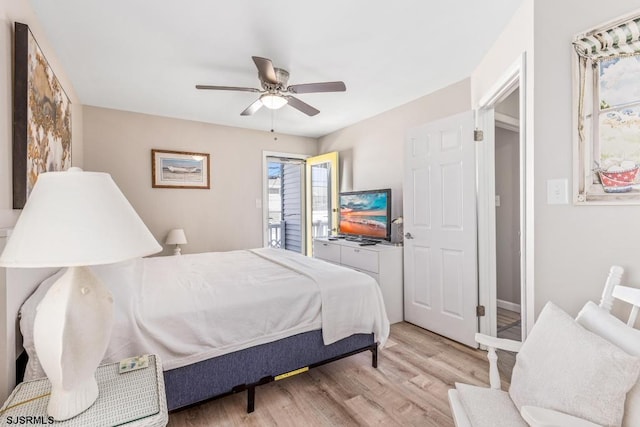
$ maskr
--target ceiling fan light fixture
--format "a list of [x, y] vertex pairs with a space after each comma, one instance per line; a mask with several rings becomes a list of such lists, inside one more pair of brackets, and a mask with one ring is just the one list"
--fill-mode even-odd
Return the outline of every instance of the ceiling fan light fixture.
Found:
[[287, 99], [279, 95], [275, 94], [268, 93], [261, 96], [260, 99], [264, 106], [270, 109], [279, 109], [288, 103]]

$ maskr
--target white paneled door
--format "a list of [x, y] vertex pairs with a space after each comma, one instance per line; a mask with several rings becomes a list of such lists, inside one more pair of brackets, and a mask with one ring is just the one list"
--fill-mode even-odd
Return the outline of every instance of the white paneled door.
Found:
[[478, 329], [476, 310], [478, 299], [476, 202], [475, 177], [475, 147], [473, 139], [473, 115], [470, 111], [443, 119], [409, 130], [405, 144], [404, 201], [403, 211], [405, 236], [404, 241], [405, 283], [404, 298], [405, 320], [469, 346], [477, 347], [474, 337]]

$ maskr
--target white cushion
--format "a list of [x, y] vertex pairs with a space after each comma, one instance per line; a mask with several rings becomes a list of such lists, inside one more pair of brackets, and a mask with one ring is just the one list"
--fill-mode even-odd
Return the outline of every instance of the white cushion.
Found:
[[[640, 356], [640, 331], [628, 326], [620, 320], [592, 302], [588, 302], [579, 313], [576, 320], [582, 326], [619, 347], [629, 354], [636, 356]], [[623, 427], [635, 427], [640, 426], [640, 378], [627, 395], [625, 406], [624, 417], [622, 423]]]
[[547, 303], [517, 356], [513, 372], [509, 393], [518, 410], [524, 405], [536, 406], [555, 410], [585, 419], [597, 424], [608, 426], [621, 426], [626, 394], [636, 382], [640, 369], [640, 359], [627, 353], [604, 339], [580, 326], [574, 319], [552, 303]]
[[508, 393], [500, 390], [492, 389], [485, 387], [480, 387], [464, 384], [456, 383], [455, 385], [466, 413], [473, 427], [527, 427], [527, 425], [523, 420], [510, 398]]

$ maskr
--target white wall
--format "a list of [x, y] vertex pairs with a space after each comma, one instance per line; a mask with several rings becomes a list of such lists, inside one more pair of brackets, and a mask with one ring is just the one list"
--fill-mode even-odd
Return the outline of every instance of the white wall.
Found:
[[598, 301], [610, 265], [616, 263], [626, 268], [625, 280], [630, 279], [634, 286], [640, 286], [640, 206], [594, 206], [546, 205], [546, 183], [548, 179], [567, 178], [572, 189], [572, 160], [574, 144], [572, 140], [572, 103], [571, 40], [577, 34], [638, 8], [638, 3], [625, 0], [609, 0], [603, 8], [603, 3], [596, 0], [568, 0], [562, 1], [536, 0], [534, 8], [535, 44], [535, 171], [536, 261], [535, 265], [536, 287], [536, 307], [539, 311], [547, 300], [551, 300], [575, 314], [587, 299]]
[[46, 35], [43, 31], [33, 10], [27, 0], [2, 0], [0, 4], [0, 228], [12, 227], [19, 216], [20, 211], [12, 209], [12, 133], [13, 111], [13, 64], [14, 22], [27, 24], [65, 91], [71, 100], [72, 136], [72, 163], [77, 166], [83, 166], [82, 122], [83, 124], [82, 107], [73, 87], [67, 76], [65, 71], [48, 41]]
[[466, 79], [421, 98], [320, 138], [319, 152], [339, 151], [341, 167], [341, 191], [392, 188], [392, 217], [402, 214], [402, 195], [404, 140], [407, 129], [470, 109], [470, 80]]
[[640, 206], [598, 206], [546, 205], [546, 183], [548, 179], [567, 178], [572, 189], [572, 101], [571, 42], [574, 35], [633, 10], [634, 5], [624, 0], [611, 0], [604, 9], [597, 0], [568, 0], [561, 2], [546, 0], [525, 0], [521, 8], [471, 76], [472, 101], [476, 106], [479, 100], [522, 53], [526, 51], [526, 105], [527, 171], [526, 217], [529, 232], [526, 236], [528, 270], [525, 272], [537, 314], [550, 299], [574, 316], [588, 299], [598, 302], [610, 265], [616, 263], [627, 268], [626, 278], [635, 283], [640, 283], [640, 240], [632, 236], [640, 235], [640, 225], [637, 220], [640, 213]]
[[[12, 134], [13, 112], [13, 60], [14, 22], [27, 24], [56, 75], [71, 101], [72, 127], [72, 163], [79, 166], [83, 164], [82, 124], [83, 121], [81, 105], [77, 95], [55, 53], [52, 49], [28, 1], [24, 0], [2, 0], [0, 4], [0, 241], [0, 252], [4, 246], [4, 242], [6, 230], [1, 229], [13, 227], [21, 211], [12, 209], [13, 204], [12, 191]], [[15, 360], [15, 341], [16, 333], [15, 324], [18, 308], [26, 296], [32, 289], [25, 287], [7, 287], [5, 281], [5, 274], [11, 275], [15, 270], [0, 269], [0, 306], [3, 312], [0, 318], [0, 375], [0, 401], [4, 401], [15, 384], [15, 371], [11, 360]]]
[[[101, 108], [84, 106], [84, 119], [85, 169], [109, 172], [161, 245], [171, 228], [184, 228], [189, 243], [181, 248], [183, 253], [229, 250], [262, 246], [262, 208], [256, 207], [256, 199], [262, 199], [262, 150], [313, 155], [317, 153], [317, 141], [313, 139], [279, 134], [276, 141], [271, 133]], [[151, 187], [151, 148], [184, 151], [210, 153], [211, 165], [211, 189], [161, 189]], [[172, 253], [166, 247], [163, 254]]]

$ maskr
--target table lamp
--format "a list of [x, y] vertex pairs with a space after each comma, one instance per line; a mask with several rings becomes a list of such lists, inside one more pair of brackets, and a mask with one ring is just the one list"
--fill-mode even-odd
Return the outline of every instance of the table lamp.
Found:
[[396, 224], [397, 226], [397, 241], [396, 245], [402, 245], [404, 236], [403, 235], [403, 223], [404, 221], [402, 216], [401, 216], [394, 218], [391, 222], [392, 224]]
[[185, 233], [183, 229], [172, 229], [168, 234], [165, 243], [169, 245], [175, 245], [174, 250], [174, 255], [181, 255], [181, 249], [179, 245], [183, 244], [187, 244], [187, 241]]
[[68, 267], [66, 271], [50, 288], [38, 306], [34, 322], [34, 345], [41, 364], [52, 386], [47, 409], [48, 415], [59, 421], [72, 418], [92, 405], [99, 393], [94, 372], [104, 356], [113, 326], [113, 300], [110, 292], [87, 266], [114, 263], [159, 252], [161, 247], [116, 185], [109, 174], [83, 171], [74, 167], [64, 172], [50, 172], [40, 174], [0, 258], [0, 266], [15, 268]]

